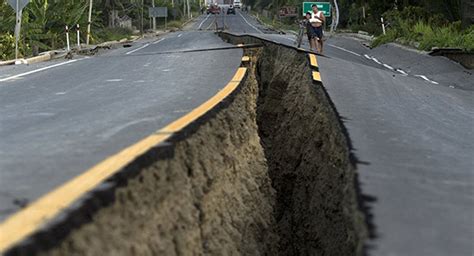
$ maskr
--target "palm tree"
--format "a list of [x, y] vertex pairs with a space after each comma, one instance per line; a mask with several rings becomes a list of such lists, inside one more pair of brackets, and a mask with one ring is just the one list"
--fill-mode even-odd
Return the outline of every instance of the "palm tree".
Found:
[[[86, 24], [86, 17], [85, 13], [87, 6], [84, 0], [77, 0], [73, 1], [63, 0], [54, 1], [42, 0], [33, 0], [25, 9], [23, 19], [23, 24], [24, 24], [22, 32], [23, 43], [28, 48], [32, 47], [34, 51], [36, 50], [47, 50], [58, 47], [63, 46], [65, 41], [64, 37], [65, 25], [72, 27], [77, 24]], [[73, 42], [76, 37], [71, 37]]]

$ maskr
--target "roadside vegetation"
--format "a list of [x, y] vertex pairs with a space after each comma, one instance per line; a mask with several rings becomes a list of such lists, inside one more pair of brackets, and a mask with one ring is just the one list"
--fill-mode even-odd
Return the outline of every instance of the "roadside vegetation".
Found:
[[[451, 47], [474, 50], [474, 27], [470, 22], [474, 18], [474, 14], [468, 11], [469, 0], [337, 0], [340, 12], [339, 29], [348, 29], [353, 32], [364, 31], [377, 37], [371, 46], [375, 46], [390, 42], [395, 42], [407, 45], [423, 50], [430, 50], [434, 47]], [[293, 19], [280, 19], [277, 15], [281, 6], [297, 6], [300, 11], [303, 0], [279, 0], [275, 1], [265, 0], [247, 0], [243, 2], [251, 6], [254, 13], [260, 13], [259, 18], [264, 22], [278, 29], [297, 29]], [[383, 36], [381, 18], [382, 16], [387, 26], [385, 35]], [[334, 0], [328, 1], [334, 3]]]
[[[372, 45], [373, 47], [390, 42], [396, 42], [402, 44], [411, 46], [421, 50], [430, 50], [434, 47], [453, 47], [467, 49], [473, 49], [473, 27], [470, 21], [474, 16], [466, 11], [469, 4], [469, 0], [393, 0], [389, 1], [371, 0], [339, 0], [341, 9], [341, 25], [352, 30], [354, 32], [365, 31], [376, 37]], [[383, 35], [381, 18], [384, 17], [384, 22], [387, 26], [385, 35]]]
[[[44, 51], [65, 48], [66, 44], [65, 26], [68, 25], [70, 29], [70, 45], [77, 45], [75, 25], [80, 24], [80, 41], [85, 44], [88, 13], [88, 7], [89, 0], [58, 0], [54, 1], [42, 0], [32, 0], [23, 10], [21, 32], [19, 43], [19, 53], [20, 57], [32, 56]], [[138, 34], [151, 28], [148, 12], [152, 0], [144, 0], [142, 5], [142, 0], [94, 0], [92, 17], [91, 44], [97, 44], [107, 41], [112, 41], [129, 38], [134, 34]], [[0, 61], [13, 59], [15, 55], [15, 40], [14, 36], [15, 22], [15, 12], [6, 1], [1, 1], [0, 6]], [[183, 13], [184, 0], [175, 0], [175, 7], [173, 11], [170, 0], [155, 0], [155, 6], [168, 7], [168, 29], [179, 29], [187, 19]], [[115, 10], [118, 17], [130, 19], [132, 26], [127, 28], [111, 22], [111, 14]], [[198, 1], [190, 3], [191, 12], [197, 13], [199, 9]], [[164, 19], [157, 19], [157, 29], [164, 29]]]
[[388, 27], [385, 35], [381, 34], [375, 39], [372, 45], [373, 47], [390, 42], [397, 42], [403, 44], [412, 46], [419, 49], [428, 51], [435, 47], [451, 47], [460, 48], [468, 50], [474, 50], [474, 26], [470, 26], [465, 28], [462, 27], [461, 21], [457, 21], [451, 22], [444, 16], [440, 14], [434, 14], [423, 8], [419, 7], [407, 7], [402, 10], [391, 10], [384, 13], [383, 16], [387, 21]]

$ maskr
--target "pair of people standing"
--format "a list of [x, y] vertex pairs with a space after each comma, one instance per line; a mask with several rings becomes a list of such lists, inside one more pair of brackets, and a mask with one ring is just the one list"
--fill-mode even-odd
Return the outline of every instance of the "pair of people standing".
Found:
[[313, 4], [312, 7], [312, 12], [306, 12], [306, 28], [311, 50], [312, 50], [318, 53], [322, 53], [323, 49], [323, 25], [326, 19], [322, 11], [319, 11], [317, 5]]

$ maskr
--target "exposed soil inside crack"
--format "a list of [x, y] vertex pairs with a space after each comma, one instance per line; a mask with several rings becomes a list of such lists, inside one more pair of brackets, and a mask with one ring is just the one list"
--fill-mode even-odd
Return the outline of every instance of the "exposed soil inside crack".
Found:
[[277, 231], [280, 241], [278, 246], [280, 255], [355, 255], [361, 253], [361, 243], [364, 232], [363, 222], [357, 208], [354, 184], [354, 168], [350, 161], [348, 144], [336, 115], [329, 102], [321, 84], [313, 84], [311, 77], [311, 70], [305, 53], [297, 53], [295, 50], [267, 43], [258, 59], [256, 72], [260, 90], [257, 110], [259, 133], [265, 152], [273, 187], [277, 192], [275, 215]]

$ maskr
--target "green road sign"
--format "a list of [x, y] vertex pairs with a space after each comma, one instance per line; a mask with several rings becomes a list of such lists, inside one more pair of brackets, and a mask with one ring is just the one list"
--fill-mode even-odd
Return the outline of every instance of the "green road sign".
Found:
[[303, 9], [302, 7], [303, 13], [303, 17], [307, 11], [312, 12], [312, 7], [310, 7], [314, 4], [316, 4], [319, 10], [323, 12], [324, 16], [329, 17], [331, 17], [331, 4], [328, 2], [303, 2]]

